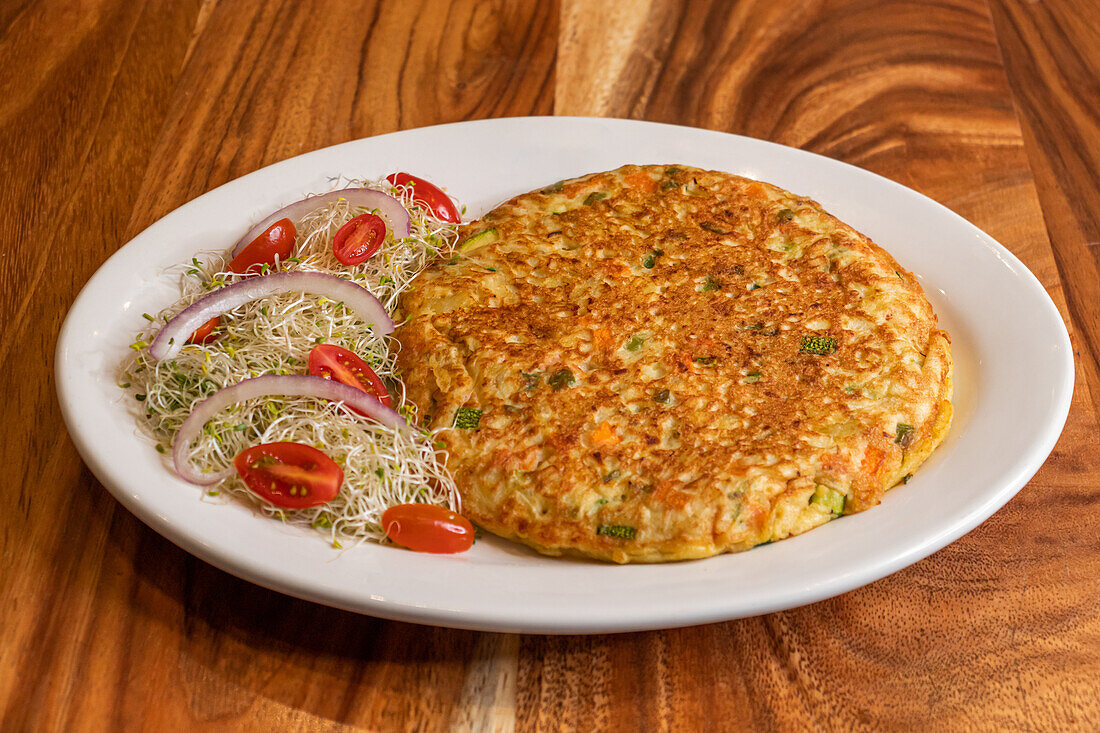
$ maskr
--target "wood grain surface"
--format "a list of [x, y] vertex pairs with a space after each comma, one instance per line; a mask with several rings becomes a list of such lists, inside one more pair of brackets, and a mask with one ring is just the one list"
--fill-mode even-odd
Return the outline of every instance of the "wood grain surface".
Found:
[[[454, 2], [11, 1], [0, 4], [0, 300], [0, 350], [7, 380], [0, 462], [8, 472], [0, 538], [0, 730], [13, 730], [850, 730], [1091, 730], [1100, 718], [1100, 455], [1097, 440], [1100, 370], [1100, 7], [1088, 0], [841, 0]], [[908, 569], [829, 601], [756, 618], [669, 631], [583, 637], [522, 636], [456, 631], [377, 620], [294, 600], [229, 576], [175, 548], [119, 506], [81, 463], [63, 426], [51, 379], [58, 327], [81, 285], [115, 249], [165, 213], [221, 183], [294, 154], [365, 136], [447, 121], [532, 114], [584, 114], [673, 122], [744, 134], [811, 150], [873, 170], [929, 195], [987, 230], [1035, 271], [1068, 322], [1077, 356], [1077, 386], [1066, 430], [1046, 464], [1013, 501], [969, 535]]]

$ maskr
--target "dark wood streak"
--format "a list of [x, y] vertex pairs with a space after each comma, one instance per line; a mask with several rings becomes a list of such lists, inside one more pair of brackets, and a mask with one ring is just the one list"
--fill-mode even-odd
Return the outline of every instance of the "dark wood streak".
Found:
[[[0, 458], [8, 474], [9, 491], [19, 491], [18, 512], [6, 512], [0, 522], [0, 609], [6, 636], [17, 643], [6, 647], [0, 681], [0, 729], [63, 729], [76, 679], [74, 672], [86, 646], [84, 631], [92, 614], [89, 595], [102, 571], [99, 556], [116, 504], [82, 466], [62, 428], [52, 380], [54, 339], [62, 317], [80, 286], [119, 242], [132, 198], [164, 112], [157, 102], [169, 93], [186, 46], [191, 4], [181, 2], [154, 14], [133, 3], [101, 3], [96, 14], [60, 3], [29, 6], [5, 18], [0, 45], [0, 162], [5, 183], [0, 202], [0, 217], [10, 228], [0, 265], [0, 306], [5, 326], [0, 338], [7, 389], [3, 420], [16, 438], [0, 442]], [[113, 182], [110, 196], [101, 194], [104, 179]], [[55, 23], [66, 28], [65, 34], [53, 33]]]
[[[476, 29], [493, 62], [466, 67], [465, 36], [435, 19], [426, 33], [396, 4], [238, 5], [179, 6], [177, 15], [139, 6], [102, 7], [86, 41], [51, 51], [61, 64], [50, 86], [0, 101], [0, 149], [23, 170], [46, 170], [46, 178], [18, 177], [39, 187], [0, 197], [1, 211], [33, 215], [18, 240], [47, 240], [49, 231], [76, 222], [117, 228], [82, 250], [74, 246], [71, 286], [55, 299], [30, 298], [44, 287], [21, 278], [11, 259], [0, 261], [3, 278], [4, 349], [31, 347], [46, 362], [60, 319], [78, 286], [114, 248], [165, 212], [234, 176], [313, 147], [398, 128], [491, 114], [549, 113], [557, 7], [547, 3], [528, 10], [511, 5], [500, 19], [494, 6], [477, 3], [433, 4], [444, 18], [448, 8], [473, 27], [486, 11], [497, 23]], [[326, 719], [377, 727], [380, 721], [404, 721], [417, 730], [445, 730], [462, 692], [476, 634], [393, 624], [316, 606], [257, 588], [213, 569], [168, 544], [118, 506], [87, 473], [79, 482], [72, 473], [81, 466], [60, 426], [50, 382], [38, 380], [30, 358], [8, 376], [26, 394], [12, 420], [30, 427], [39, 415], [55, 429], [33, 432], [31, 443], [0, 448], [25, 481], [18, 481], [23, 517], [0, 519], [4, 564], [19, 580], [14, 587], [5, 582], [0, 599], [22, 657], [53, 660], [26, 666], [18, 679], [0, 672], [0, 727], [7, 729], [152, 728], [246, 728], [255, 715], [291, 728], [316, 728]], [[28, 146], [18, 138], [39, 121], [63, 133], [63, 163], [50, 168], [58, 140], [40, 135]], [[77, 184], [78, 195], [59, 210], [34, 206], [43, 192]], [[393, 53], [386, 23], [414, 39], [393, 65], [375, 57]], [[88, 98], [66, 107], [53, 102], [83, 73]], [[447, 103], [413, 105], [404, 116], [393, 116], [396, 100], [427, 99], [425, 89]], [[15, 257], [31, 257], [44, 274], [53, 264], [42, 249], [19, 248]], [[396, 69], [407, 65], [416, 84], [391, 94]], [[15, 84], [17, 68], [0, 69], [0, 90]], [[20, 16], [40, 25], [58, 22], [33, 10]], [[31, 492], [37, 480], [66, 490]], [[434, 83], [439, 79], [477, 81], [460, 86]], [[89, 206], [97, 196], [110, 196], [109, 206]], [[13, 119], [19, 103], [35, 114]], [[363, 69], [362, 83], [340, 70]], [[113, 183], [87, 185], [87, 176]]]
[[1045, 220], [1060, 273], [1068, 284], [1066, 299], [1073, 323], [1078, 329], [1076, 343], [1095, 411], [1100, 411], [1100, 217], [1100, 155], [1095, 136], [1100, 127], [1100, 54], [1096, 51], [1100, 36], [1094, 24], [1080, 22], [1089, 7], [1072, 1], [1054, 5], [995, 1], [991, 3], [1005, 63], [1019, 107], [1041, 202], [1048, 213]]
[[[1010, 94], [985, 5], [977, 2], [939, 2], [934, 13], [923, 3], [869, 3], [758, 3], [739, 3], [731, 13], [704, 2], [680, 7], [651, 4], [648, 19], [661, 18], [670, 58], [652, 92], [631, 64], [606, 88], [578, 91], [570, 100], [612, 100], [593, 111], [711, 127], [797, 145], [862, 165], [932, 195], [990, 231], [1023, 258], [1060, 303], [1061, 297]], [[1098, 523], [1077, 510], [1072, 533], [1059, 529], [1067, 514], [1048, 510], [1062, 502], [1091, 501], [1094, 490], [1067, 475], [1096, 476], [1097, 462], [1085, 448], [1094, 418], [1078, 398], [1071, 423], [1050, 462], [1023, 493], [974, 533], [917, 565], [843, 597], [801, 609], [706, 628], [741, 642], [720, 667], [744, 673], [754, 726], [762, 729], [976, 727], [1044, 728], [1085, 720], [1090, 683], [1074, 682], [1058, 690], [1036, 686], [1036, 679], [1055, 672], [1044, 660], [1051, 654], [1068, 653], [1090, 669], [1096, 667], [1094, 583], [1085, 569], [1059, 572], [1067, 558], [1089, 553]], [[598, 70], [579, 68], [558, 83], [591, 84]], [[699, 630], [677, 632], [691, 639], [683, 649], [706, 649]], [[672, 667], [647, 664], [658, 679], [675, 676]], [[1036, 535], [1061, 539], [1042, 545], [1025, 539]], [[612, 30], [588, 28], [606, 44]], [[701, 706], [708, 695], [693, 695], [687, 705]], [[642, 28], [635, 37], [649, 40], [654, 29]], [[1080, 474], [1062, 463], [1080, 461]], [[1032, 567], [1023, 578], [1014, 569]]]

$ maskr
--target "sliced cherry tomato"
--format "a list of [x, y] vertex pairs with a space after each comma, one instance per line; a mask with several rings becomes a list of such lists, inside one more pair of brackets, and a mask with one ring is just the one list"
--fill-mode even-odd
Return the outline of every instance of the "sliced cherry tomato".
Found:
[[204, 344], [212, 342], [219, 338], [220, 334], [214, 331], [219, 326], [221, 321], [220, 316], [215, 316], [197, 328], [192, 334], [189, 339], [189, 343], [196, 344]]
[[366, 260], [379, 250], [386, 236], [386, 224], [381, 217], [368, 213], [353, 218], [338, 230], [333, 241], [333, 251], [337, 260], [345, 265], [356, 265]]
[[352, 351], [334, 344], [323, 344], [313, 348], [308, 358], [308, 370], [311, 375], [334, 380], [349, 386], [357, 388], [375, 397], [387, 407], [391, 406], [391, 398], [383, 382], [373, 369]]
[[337, 464], [321, 451], [308, 445], [292, 442], [278, 442], [253, 446], [241, 452], [234, 460], [235, 467], [249, 489], [276, 506], [295, 509], [319, 506], [332, 500], [337, 494], [343, 479], [343, 472]]
[[453, 201], [438, 187], [422, 179], [403, 172], [390, 174], [386, 180], [396, 186], [411, 186], [413, 191], [413, 201], [430, 210], [438, 220], [454, 223], [460, 223], [460, 215]]
[[392, 541], [415, 551], [435, 553], [454, 553], [466, 551], [472, 546], [474, 539], [474, 529], [469, 520], [446, 508], [425, 504], [405, 504], [391, 507], [383, 513], [382, 524], [385, 533]]
[[[228, 269], [233, 272], [242, 273], [262, 273], [264, 263], [275, 267], [275, 254], [283, 261], [293, 253], [297, 234], [294, 224], [288, 219], [283, 219], [276, 222], [245, 247], [229, 264]], [[205, 344], [216, 340], [221, 335], [213, 332], [220, 323], [220, 317], [216, 316], [193, 332], [189, 340], [192, 344]]]
[[293, 254], [297, 233], [296, 229], [291, 219], [285, 218], [275, 222], [239, 252], [229, 264], [229, 270], [238, 273], [261, 273], [264, 263], [274, 268], [276, 254], [280, 260], [285, 260]]

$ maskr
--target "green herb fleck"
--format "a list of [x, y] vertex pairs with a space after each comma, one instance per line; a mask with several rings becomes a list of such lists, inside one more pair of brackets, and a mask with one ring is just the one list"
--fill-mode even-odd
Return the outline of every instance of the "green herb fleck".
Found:
[[801, 339], [800, 351], [818, 355], [826, 355], [835, 352], [837, 347], [837, 339], [833, 337], [821, 336], [803, 336]]
[[714, 364], [716, 360], [716, 356], [704, 356], [702, 357], [694, 357], [693, 360], [694, 362], [705, 366], [709, 366]]
[[701, 289], [701, 292], [708, 292], [721, 290], [722, 286], [721, 282], [712, 276], [711, 275], [707, 275], [704, 283]]
[[906, 474], [901, 478], [900, 483], [905, 484], [907, 484], [912, 477], [912, 474]]
[[620, 474], [619, 470], [616, 469], [602, 476], [602, 481], [605, 483], [609, 483], [619, 478]]
[[533, 373], [519, 372], [525, 381], [525, 389], [529, 391], [537, 388], [540, 382], [540, 375], [537, 373]]
[[682, 169], [678, 167], [670, 167], [665, 169], [664, 174], [667, 176], [674, 176], [682, 172]]
[[541, 190], [541, 193], [546, 194], [557, 193], [562, 191], [563, 187], [564, 181], [559, 181]]
[[671, 398], [670, 391], [667, 389], [661, 389], [654, 393], [653, 398], [654, 401], [659, 403], [666, 404], [670, 404]]
[[571, 370], [566, 368], [558, 371], [549, 377], [548, 383], [555, 391], [559, 391], [567, 387], [572, 387], [575, 383], [575, 377]]
[[760, 289], [762, 286], [754, 282], [755, 283], [751, 283], [748, 287], [748, 290], [751, 291], [758, 289]]
[[461, 429], [477, 429], [481, 418], [482, 413], [481, 409], [461, 407], [456, 410], [453, 426]]
[[584, 199], [583, 204], [587, 206], [595, 203], [608, 197], [607, 192], [596, 191], [591, 193]]
[[896, 429], [896, 434], [895, 443], [899, 445], [904, 449], [909, 448], [915, 437], [915, 430], [913, 426], [908, 424], [898, 423]]
[[791, 209], [785, 208], [778, 211], [776, 215], [777, 220], [781, 223], [785, 223], [791, 221], [794, 217], [794, 213]]
[[709, 221], [705, 221], [700, 223], [700, 228], [713, 233], [723, 235], [730, 233], [717, 225]]
[[618, 539], [631, 540], [635, 538], [637, 530], [633, 527], [621, 525], [600, 525], [597, 529], [597, 535], [601, 535], [613, 537]]
[[596, 501], [595, 506], [597, 508], [601, 507], [607, 504], [609, 500], [605, 499], [600, 499]]
[[639, 335], [633, 335], [626, 343], [624, 347], [628, 352], [636, 352], [640, 350], [645, 341], [645, 338]]
[[761, 372], [751, 372], [746, 375], [744, 382], [747, 383], [754, 383], [759, 382], [762, 377]]

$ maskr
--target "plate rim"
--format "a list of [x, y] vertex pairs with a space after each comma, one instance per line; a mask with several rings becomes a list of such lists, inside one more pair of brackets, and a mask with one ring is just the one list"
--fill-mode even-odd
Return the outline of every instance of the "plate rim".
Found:
[[[100, 482], [124, 506], [149, 527], [185, 551], [240, 578], [277, 592], [343, 609], [382, 618], [474, 630], [531, 633], [604, 633], [680, 627], [757, 615], [818, 602], [878, 580], [936, 552], [981, 524], [1013, 497], [1030, 480], [1046, 460], [1061, 434], [1071, 408], [1075, 374], [1072, 347], [1064, 320], [1043, 284], [1010, 250], [958, 214], [920, 192], [871, 171], [820, 154], [736, 134], [657, 122], [601, 117], [537, 116], [462, 121], [414, 128], [344, 142], [320, 148], [257, 169], [204, 192], [156, 220], [103, 261], [81, 289], [68, 310], [58, 335], [54, 372], [57, 394], [65, 424], [80, 456]], [[1015, 473], [969, 512], [953, 518], [935, 536], [907, 549], [868, 563], [855, 576], [837, 577], [802, 593], [796, 603], [777, 601], [758, 605], [748, 613], [728, 613], [727, 604], [717, 603], [683, 610], [675, 619], [636, 616], [630, 619], [590, 618], [584, 621], [568, 618], [556, 623], [551, 618], [517, 619], [514, 612], [485, 610], [475, 616], [469, 612], [402, 604], [391, 600], [351, 602], [346, 594], [320, 591], [297, 574], [265, 573], [226, 547], [204, 543], [112, 480], [115, 471], [85, 441], [85, 436], [75, 431], [77, 400], [69, 393], [71, 365], [64, 352], [74, 338], [74, 315], [83, 307], [91, 286], [110, 263], [121, 261], [144, 245], [137, 240], [173, 214], [201, 200], [247, 185], [250, 177], [268, 175], [308, 157], [353, 146], [379, 144], [387, 138], [465, 127], [526, 124], [570, 125], [576, 123], [665, 129], [670, 132], [713, 135], [736, 140], [740, 144], [761, 145], [782, 149], [784, 155], [807, 156], [869, 176], [876, 185], [885, 185], [919, 198], [945, 212], [1021, 276], [1053, 319], [1060, 327], [1053, 335], [1064, 358], [1050, 418], [1027, 456], [1015, 465]]]

